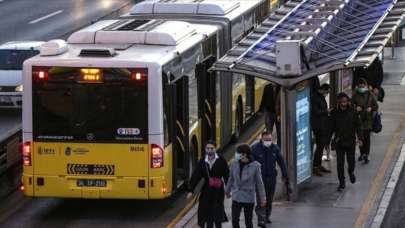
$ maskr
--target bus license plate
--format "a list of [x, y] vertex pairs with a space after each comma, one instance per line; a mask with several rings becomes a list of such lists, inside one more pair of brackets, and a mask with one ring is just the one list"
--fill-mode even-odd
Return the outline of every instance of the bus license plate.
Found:
[[77, 186], [80, 187], [105, 187], [107, 186], [107, 182], [106, 180], [102, 180], [86, 179], [81, 179], [77, 180]]

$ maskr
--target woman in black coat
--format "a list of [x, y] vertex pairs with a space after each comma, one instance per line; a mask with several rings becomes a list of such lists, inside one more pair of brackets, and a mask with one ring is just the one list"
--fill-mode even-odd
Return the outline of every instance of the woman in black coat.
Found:
[[206, 144], [205, 151], [205, 156], [198, 162], [197, 166], [192, 175], [189, 185], [189, 191], [188, 198], [191, 198], [193, 192], [200, 180], [204, 179], [204, 184], [200, 194], [198, 210], [198, 225], [204, 228], [206, 224], [208, 228], [215, 226], [217, 228], [221, 227], [221, 223], [227, 221], [224, 206], [224, 187], [228, 180], [229, 176], [229, 169], [227, 161], [222, 156], [217, 154], [215, 142], [210, 141]]

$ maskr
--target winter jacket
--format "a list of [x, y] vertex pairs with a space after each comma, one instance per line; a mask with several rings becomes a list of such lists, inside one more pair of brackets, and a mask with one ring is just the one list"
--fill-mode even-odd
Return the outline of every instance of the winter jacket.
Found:
[[329, 118], [327, 102], [324, 96], [318, 92], [317, 92], [313, 94], [311, 104], [311, 125], [313, 130], [316, 131], [327, 132], [327, 126]]
[[219, 156], [213, 165], [211, 169], [209, 169], [209, 165], [204, 158], [199, 161], [194, 171], [190, 180], [189, 187], [189, 192], [192, 192], [200, 181], [200, 180], [205, 179], [204, 184], [202, 188], [199, 200], [198, 211], [198, 223], [200, 226], [209, 221], [220, 222], [224, 222], [226, 218], [224, 207], [224, 187], [218, 189], [213, 188], [208, 186], [209, 180], [209, 176], [219, 178], [224, 180], [224, 186], [227, 182], [229, 177], [229, 171], [228, 164], [224, 157]]
[[334, 142], [337, 146], [344, 147], [348, 147], [355, 146], [356, 142], [356, 135], [362, 141], [363, 137], [361, 126], [361, 121], [359, 117], [359, 114], [355, 111], [353, 107], [349, 106], [345, 111], [340, 108], [334, 109], [331, 113], [331, 135], [334, 135]]
[[[379, 111], [378, 110], [378, 105], [377, 100], [374, 95], [374, 94], [369, 91], [366, 91], [368, 92], [362, 94], [362, 93], [355, 92], [352, 98], [353, 107], [357, 112], [357, 106], [360, 106], [362, 109], [362, 111], [358, 112], [361, 122], [361, 129], [364, 130], [370, 130], [372, 129], [373, 121], [373, 112]], [[367, 112], [367, 110], [368, 106], [369, 107], [373, 108], [371, 112]]]
[[263, 182], [261, 175], [261, 170], [260, 165], [257, 161], [253, 161], [245, 165], [242, 171], [242, 175], [240, 177], [240, 166], [239, 161], [234, 161], [231, 166], [230, 178], [229, 179], [225, 190], [227, 194], [232, 193], [232, 200], [237, 202], [244, 203], [255, 203], [256, 195], [257, 190], [259, 197], [262, 202], [266, 200], [265, 190]]
[[261, 164], [261, 171], [263, 179], [270, 179], [275, 181], [277, 175], [276, 164], [277, 162], [280, 167], [282, 174], [283, 178], [287, 178], [287, 169], [279, 148], [277, 145], [273, 144], [269, 147], [265, 147], [261, 141], [255, 143], [252, 147], [252, 153], [253, 159]]

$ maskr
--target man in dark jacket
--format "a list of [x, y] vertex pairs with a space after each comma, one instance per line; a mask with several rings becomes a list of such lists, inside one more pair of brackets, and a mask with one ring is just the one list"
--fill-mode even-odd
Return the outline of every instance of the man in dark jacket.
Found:
[[337, 157], [337, 169], [339, 182], [338, 191], [342, 191], [345, 187], [345, 177], [344, 173], [345, 159], [345, 155], [348, 163], [348, 171], [351, 183], [356, 183], [356, 178], [354, 174], [355, 164], [355, 157], [356, 135], [357, 135], [359, 145], [361, 146], [363, 138], [362, 134], [361, 125], [361, 121], [358, 114], [354, 108], [349, 104], [349, 99], [348, 95], [344, 93], [340, 93], [338, 96], [338, 107], [331, 112], [331, 135], [333, 135], [333, 144], [335, 145]]
[[327, 169], [322, 166], [322, 157], [324, 148], [327, 144], [329, 133], [328, 126], [329, 116], [329, 112], [327, 104], [325, 97], [326, 97], [330, 90], [330, 86], [325, 83], [320, 86], [316, 93], [313, 94], [311, 100], [311, 121], [312, 129], [314, 133], [316, 145], [316, 149], [314, 154], [313, 163], [313, 173], [318, 176], [322, 176], [321, 172], [330, 173], [331, 171]]
[[371, 145], [370, 138], [373, 122], [373, 118], [374, 112], [378, 112], [378, 104], [376, 99], [373, 93], [369, 89], [366, 79], [361, 78], [352, 97], [352, 101], [358, 114], [359, 114], [361, 121], [361, 128], [363, 132], [363, 139], [364, 137], [363, 145], [360, 149], [360, 156], [358, 160], [362, 161], [366, 164], [369, 162], [370, 146]]
[[283, 179], [284, 181], [288, 181], [287, 171], [285, 163], [279, 148], [276, 144], [272, 142], [272, 136], [270, 132], [264, 131], [262, 134], [261, 140], [252, 146], [252, 153], [253, 159], [261, 164], [262, 177], [266, 192], [267, 206], [264, 208], [257, 206], [256, 209], [256, 213], [258, 217], [258, 222], [260, 227], [264, 227], [266, 223], [271, 223], [270, 218], [271, 213], [272, 209], [272, 204], [273, 198], [275, 191], [277, 179], [276, 162], [277, 162], [281, 170]]

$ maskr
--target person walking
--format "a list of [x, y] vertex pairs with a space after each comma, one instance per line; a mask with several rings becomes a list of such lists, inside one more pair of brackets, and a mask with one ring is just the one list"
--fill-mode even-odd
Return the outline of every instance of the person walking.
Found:
[[189, 183], [189, 192], [187, 196], [188, 199], [192, 198], [192, 193], [200, 181], [203, 179], [205, 180], [199, 197], [198, 214], [198, 226], [203, 227], [211, 228], [215, 225], [216, 228], [221, 228], [221, 223], [227, 220], [224, 208], [224, 186], [229, 177], [229, 169], [228, 164], [224, 157], [216, 153], [216, 145], [214, 141], [208, 141], [205, 148], [205, 158], [200, 159], [193, 173]]
[[358, 114], [354, 108], [350, 105], [349, 100], [349, 96], [345, 93], [340, 93], [337, 97], [338, 101], [338, 105], [336, 109], [332, 110], [331, 115], [331, 134], [333, 137], [333, 143], [336, 150], [337, 160], [337, 170], [339, 182], [338, 191], [342, 191], [346, 187], [345, 180], [344, 170], [345, 162], [345, 156], [348, 164], [348, 172], [350, 179], [350, 183], [356, 183], [356, 178], [354, 173], [355, 167], [355, 157], [356, 137], [357, 135], [358, 143], [362, 147], [363, 138], [361, 126], [361, 121]]
[[355, 108], [360, 117], [362, 125], [361, 126], [363, 137], [364, 138], [363, 145], [360, 149], [360, 155], [358, 159], [360, 161], [364, 161], [364, 165], [369, 163], [370, 143], [370, 136], [373, 123], [373, 113], [378, 111], [378, 104], [376, 99], [373, 93], [369, 90], [367, 82], [364, 78], [360, 78], [356, 89], [352, 98], [352, 101], [355, 106]]
[[325, 97], [326, 97], [330, 90], [330, 85], [325, 83], [321, 85], [318, 89], [316, 93], [314, 93], [311, 99], [311, 123], [315, 138], [316, 148], [313, 159], [313, 171], [314, 175], [318, 176], [322, 176], [322, 172], [326, 173], [330, 173], [331, 171], [322, 166], [322, 158], [324, 149], [327, 144], [328, 136], [328, 126], [329, 112], [327, 104]]
[[255, 196], [257, 191], [259, 201], [256, 202], [263, 207], [266, 205], [266, 199], [265, 190], [261, 176], [261, 171], [260, 164], [252, 159], [251, 154], [251, 147], [247, 144], [242, 144], [237, 147], [235, 155], [235, 159], [231, 166], [230, 177], [227, 184], [225, 192], [227, 197], [228, 198], [232, 197], [232, 224], [233, 228], [240, 228], [239, 221], [242, 208], [244, 210], [245, 224], [247, 228], [253, 228], [253, 213], [255, 202]]
[[260, 110], [264, 112], [265, 118], [265, 122], [266, 130], [270, 132], [272, 132], [277, 120], [276, 109], [276, 98], [274, 89], [273, 85], [270, 83], [264, 87], [263, 94], [260, 106]]
[[264, 227], [266, 223], [271, 223], [270, 219], [272, 208], [272, 203], [276, 187], [277, 177], [276, 163], [278, 164], [281, 170], [282, 176], [284, 182], [288, 181], [287, 169], [283, 158], [279, 148], [276, 144], [273, 143], [272, 136], [270, 132], [264, 131], [261, 136], [261, 139], [252, 146], [252, 151], [253, 159], [261, 164], [261, 173], [264, 184], [266, 194], [267, 204], [265, 208], [257, 206], [256, 209], [256, 213], [258, 217], [258, 225]]

